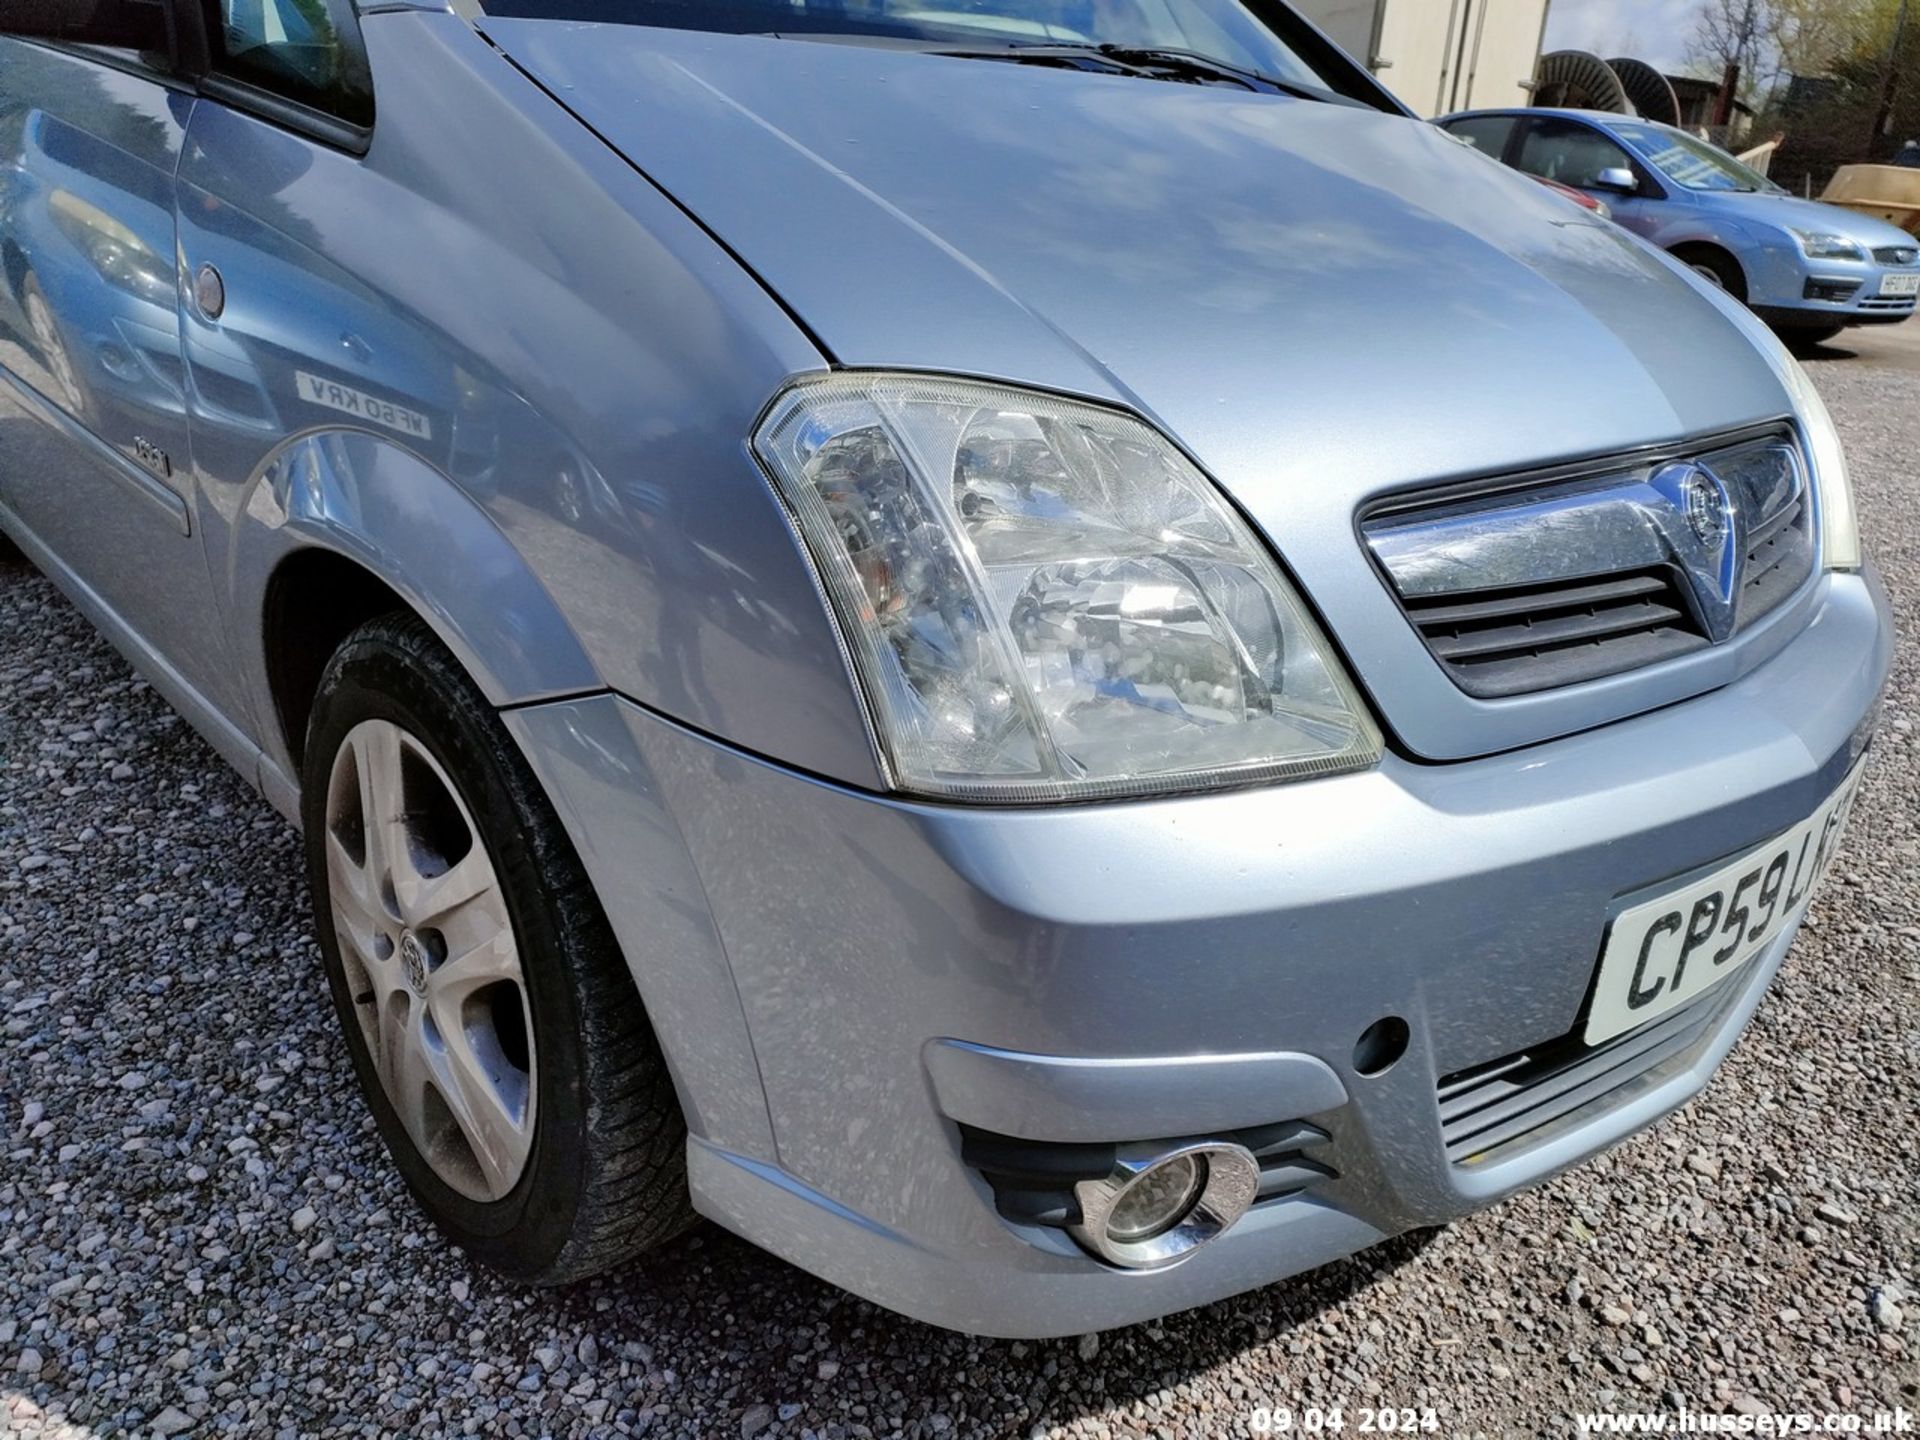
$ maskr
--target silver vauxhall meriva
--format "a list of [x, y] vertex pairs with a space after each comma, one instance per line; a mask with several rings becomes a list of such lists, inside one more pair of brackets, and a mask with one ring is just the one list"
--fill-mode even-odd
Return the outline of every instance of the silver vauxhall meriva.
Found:
[[1213, 1300], [1488, 1204], [1642, 1128], [1699, 1089], [1761, 1000], [1841, 834], [1890, 660], [1886, 599], [1861, 554], [1840, 444], [1804, 373], [1754, 319], [1678, 265], [1422, 124], [1275, 0], [450, 0], [0, 0], [0, 526], [305, 834], [327, 977], [368, 1106], [424, 1210], [476, 1257], [535, 1283], [601, 1270], [707, 1216], [850, 1290], [937, 1324], [1012, 1336], [1090, 1331]]

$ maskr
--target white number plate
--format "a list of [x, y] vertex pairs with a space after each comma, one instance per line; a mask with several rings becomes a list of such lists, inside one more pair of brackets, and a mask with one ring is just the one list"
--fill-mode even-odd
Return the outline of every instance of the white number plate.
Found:
[[374, 422], [423, 440], [432, 439], [431, 423], [426, 416], [370, 393], [303, 371], [295, 371], [297, 393], [302, 400]]
[[1829, 868], [1859, 784], [1862, 768], [1858, 766], [1809, 819], [1687, 886], [1624, 911], [1611, 923], [1583, 1038], [1592, 1046], [1654, 1019], [1692, 999], [1733, 974], [1785, 929]]
[[1910, 274], [1887, 274], [1882, 277], [1879, 294], [1883, 296], [1911, 296], [1920, 295], [1920, 272]]

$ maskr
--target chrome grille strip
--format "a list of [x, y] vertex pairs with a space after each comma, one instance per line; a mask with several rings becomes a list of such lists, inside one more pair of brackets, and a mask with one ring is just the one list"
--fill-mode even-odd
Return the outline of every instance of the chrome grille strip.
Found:
[[1671, 459], [1641, 462], [1572, 479], [1375, 515], [1361, 524], [1366, 543], [1431, 652], [1469, 694], [1491, 698], [1551, 688], [1643, 666], [1727, 639], [1788, 596], [1811, 571], [1812, 550], [1805, 480], [1796, 442], [1783, 432]]

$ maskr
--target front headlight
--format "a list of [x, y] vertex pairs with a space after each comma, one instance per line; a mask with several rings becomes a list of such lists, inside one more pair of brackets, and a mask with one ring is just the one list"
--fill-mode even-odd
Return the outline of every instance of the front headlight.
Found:
[[1863, 260], [1866, 254], [1858, 243], [1846, 237], [1826, 232], [1811, 232], [1794, 229], [1790, 232], [1795, 236], [1807, 257], [1817, 259]]
[[47, 205], [59, 229], [76, 245], [101, 275], [110, 282], [153, 303], [171, 307], [176, 298], [174, 274], [167, 264], [131, 229], [96, 206], [65, 190], [52, 191]]
[[1781, 345], [1776, 345], [1781, 371], [1804, 427], [1811, 452], [1824, 568], [1857, 571], [1863, 561], [1848, 467], [1837, 429], [1813, 382], [1802, 364]]
[[1141, 421], [1094, 406], [976, 382], [900, 375], [849, 374], [799, 382], [777, 399], [752, 440], [813, 560], [862, 684], [894, 785], [921, 793], [1005, 802], [1129, 796], [1348, 771], [1378, 761], [1380, 736], [1317, 626], [1246, 525], [1187, 458]]

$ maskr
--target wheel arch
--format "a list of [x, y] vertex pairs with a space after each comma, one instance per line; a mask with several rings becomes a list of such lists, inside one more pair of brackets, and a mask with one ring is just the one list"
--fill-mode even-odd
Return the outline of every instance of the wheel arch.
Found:
[[[682, 1110], [696, 1133], [744, 1154], [772, 1155], [770, 1121], [731, 971], [698, 875], [662, 793], [575, 634], [525, 559], [483, 506], [450, 479], [401, 446], [359, 431], [312, 432], [282, 446], [248, 486], [228, 549], [229, 583], [236, 601], [237, 649], [254, 674], [262, 788], [276, 807], [299, 823], [301, 752], [321, 672], [344, 637], [376, 615], [409, 609], [433, 631], [496, 708], [544, 790], [594, 887], [666, 1055]], [[464, 584], [449, 585], [448, 557], [465, 566]], [[672, 937], [676, 964], [659, 964], [662, 937]]]
[[225, 580], [236, 621], [236, 648], [253, 681], [266, 789], [283, 811], [296, 800], [308, 708], [322, 667], [345, 634], [376, 614], [403, 607], [419, 615], [456, 657], [495, 707], [597, 690], [603, 685], [577, 636], [538, 576], [491, 515], [468, 493], [417, 455], [382, 437], [349, 429], [305, 433], [278, 448], [245, 489], [229, 542]]
[[1718, 240], [1697, 238], [1678, 241], [1668, 246], [1671, 254], [1684, 264], [1692, 265], [1701, 260], [1710, 260], [1724, 265], [1729, 273], [1738, 279], [1738, 289], [1728, 288], [1737, 299], [1745, 300], [1751, 289], [1751, 279], [1747, 266], [1733, 250]]
[[[302, 754], [307, 725], [320, 679], [330, 657], [351, 632], [378, 615], [415, 608], [373, 572], [338, 551], [314, 546], [291, 551], [269, 575], [261, 604], [262, 648], [266, 687], [277, 737], [296, 762]], [[314, 602], [323, 595], [329, 603], [323, 606]]]

